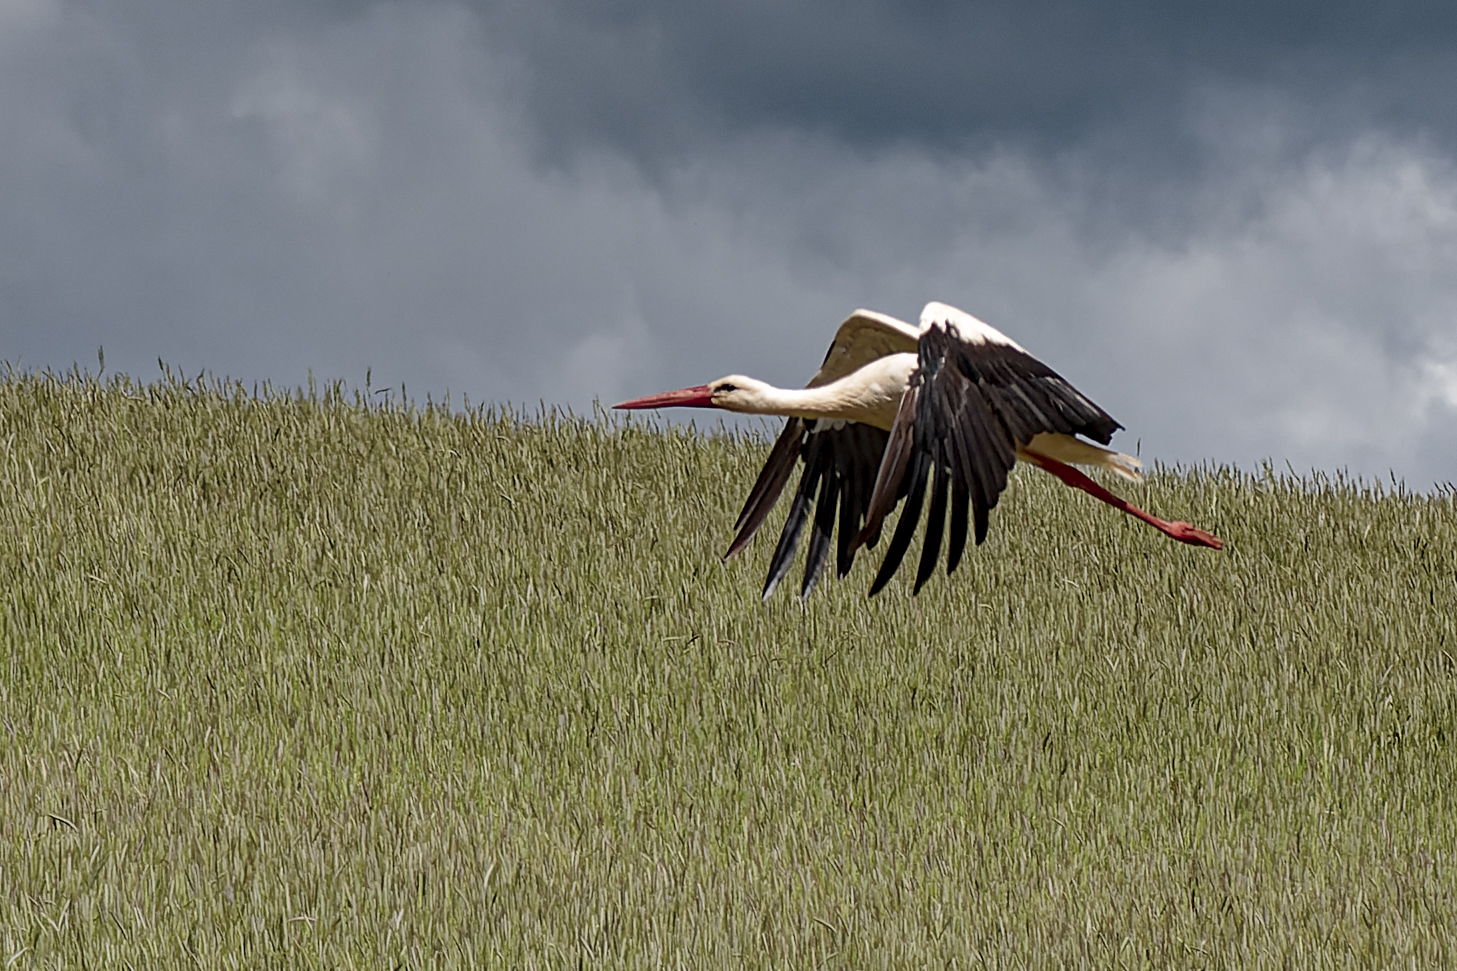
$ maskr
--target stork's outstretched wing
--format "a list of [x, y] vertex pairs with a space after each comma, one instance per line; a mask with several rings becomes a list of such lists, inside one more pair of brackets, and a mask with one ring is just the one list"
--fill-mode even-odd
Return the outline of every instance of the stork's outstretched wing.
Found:
[[739, 531], [724, 558], [733, 556], [749, 543], [776, 502], [800, 457], [805, 466], [771, 562], [762, 597], [770, 597], [790, 568], [813, 501], [815, 508], [801, 594], [807, 598], [817, 583], [828, 555], [838, 513], [837, 575], [846, 576], [854, 559], [853, 542], [858, 539], [873, 547], [878, 535], [859, 536], [889, 432], [859, 422], [790, 419], [779, 437], [748, 498], [735, 527]]
[[[970, 513], [978, 545], [986, 538], [989, 512], [997, 503], [1019, 451], [1040, 434], [1081, 435], [1106, 445], [1120, 425], [1051, 369], [992, 328], [955, 310], [930, 304], [919, 344], [919, 359], [892, 428], [859, 539], [878, 535], [884, 519], [902, 495], [907, 500], [870, 593], [876, 594], [897, 571], [919, 524], [928, 479], [931, 485], [931, 503], [914, 591], [918, 591], [934, 570], [944, 535], [949, 498], [951, 519], [947, 571], [954, 572], [963, 555]], [[935, 318], [943, 310], [958, 315]]]
[[871, 361], [896, 353], [916, 353], [920, 334], [920, 329], [888, 315], [865, 309], [858, 309], [840, 324], [820, 368], [806, 386], [819, 387], [849, 375]]

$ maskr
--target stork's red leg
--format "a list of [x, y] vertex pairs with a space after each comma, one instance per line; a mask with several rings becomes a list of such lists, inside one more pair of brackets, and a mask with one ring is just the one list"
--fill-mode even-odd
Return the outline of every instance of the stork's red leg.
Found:
[[1218, 550], [1224, 547], [1223, 541], [1213, 535], [1186, 522], [1180, 521], [1170, 522], [1155, 517], [1107, 490], [1079, 470], [1057, 460], [1023, 448], [1022, 452], [1034, 461], [1042, 468], [1068, 485], [1082, 490], [1113, 507], [1145, 522], [1169, 536], [1187, 544], [1212, 548]]

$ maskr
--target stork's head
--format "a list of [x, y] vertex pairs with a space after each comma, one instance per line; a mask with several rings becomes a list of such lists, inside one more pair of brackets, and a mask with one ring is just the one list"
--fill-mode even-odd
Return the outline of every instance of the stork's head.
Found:
[[653, 409], [669, 407], [709, 407], [738, 412], [753, 413], [759, 411], [764, 392], [769, 386], [763, 382], [741, 375], [730, 375], [704, 385], [690, 387], [635, 399], [615, 405], [615, 409], [632, 410]]

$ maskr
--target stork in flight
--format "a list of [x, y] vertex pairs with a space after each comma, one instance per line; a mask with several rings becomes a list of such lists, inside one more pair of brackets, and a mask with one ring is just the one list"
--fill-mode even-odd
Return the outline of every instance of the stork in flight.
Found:
[[622, 402], [615, 408], [712, 407], [739, 413], [779, 415], [788, 419], [735, 524], [737, 535], [724, 558], [745, 549], [776, 503], [799, 458], [805, 465], [762, 590], [767, 600], [787, 573], [817, 492], [801, 597], [810, 595], [826, 562], [838, 512], [837, 573], [844, 578], [860, 545], [875, 546], [885, 518], [902, 497], [907, 501], [869, 594], [877, 594], [898, 569], [919, 524], [928, 479], [931, 483], [931, 502], [915, 586], [916, 594], [935, 569], [945, 529], [949, 493], [951, 515], [947, 574], [956, 570], [964, 551], [970, 513], [978, 546], [986, 539], [989, 517], [1017, 460], [1027, 461], [1184, 543], [1222, 549], [1222, 540], [1190, 524], [1160, 520], [1104, 489], [1069, 463], [1100, 467], [1135, 483], [1142, 480], [1137, 459], [1103, 448], [1122, 426], [1055, 372], [996, 329], [957, 308], [933, 301], [924, 308], [919, 328], [872, 310], [857, 310], [841, 324], [821, 367], [803, 390], [780, 389], [746, 376], [731, 375], [707, 384]]

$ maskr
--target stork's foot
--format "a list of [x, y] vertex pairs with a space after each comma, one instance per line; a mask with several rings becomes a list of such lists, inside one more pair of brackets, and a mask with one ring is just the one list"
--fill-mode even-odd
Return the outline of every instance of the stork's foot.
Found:
[[1224, 542], [1214, 535], [1187, 522], [1179, 521], [1170, 522], [1164, 521], [1162, 531], [1173, 538], [1190, 545], [1201, 546], [1219, 550], [1224, 548]]

